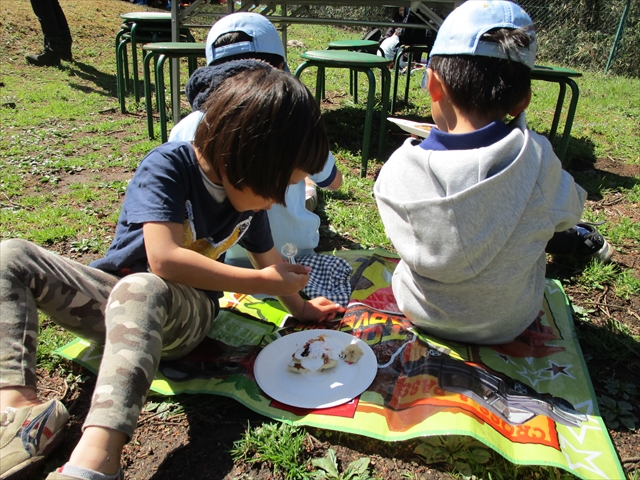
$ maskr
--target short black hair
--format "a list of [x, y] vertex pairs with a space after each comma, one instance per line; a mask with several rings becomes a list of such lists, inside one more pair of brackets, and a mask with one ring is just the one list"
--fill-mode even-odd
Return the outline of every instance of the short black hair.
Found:
[[214, 94], [210, 95], [203, 107], [204, 117], [197, 128], [193, 145], [218, 175], [225, 174], [232, 186], [239, 189], [249, 188], [258, 195], [285, 206], [285, 194], [295, 168], [309, 174], [319, 173], [323, 168], [329, 153], [329, 143], [319, 107], [311, 93], [298, 79], [282, 70], [269, 68], [242, 72], [225, 80]]
[[431, 57], [430, 66], [438, 75], [444, 84], [453, 104], [463, 112], [468, 113], [481, 114], [484, 118], [502, 119], [527, 95], [531, 86], [531, 71], [528, 66], [512, 58], [518, 55], [517, 48], [529, 48], [531, 41], [526, 29], [495, 28], [484, 34], [481, 40], [500, 43], [503, 49], [511, 55], [511, 59], [506, 59], [469, 55], [436, 55]]
[[[210, 65], [212, 66], [234, 60], [251, 59], [261, 60], [266, 62], [276, 68], [281, 68], [285, 61], [283, 57], [277, 54], [261, 52], [247, 52], [216, 59]], [[222, 35], [217, 38], [213, 45], [213, 49], [233, 44], [243, 42], [253, 42], [253, 37], [244, 32], [230, 32]]]

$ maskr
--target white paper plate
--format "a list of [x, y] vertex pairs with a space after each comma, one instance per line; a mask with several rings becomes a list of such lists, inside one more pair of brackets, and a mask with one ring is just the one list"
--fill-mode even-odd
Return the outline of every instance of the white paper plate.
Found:
[[[347, 333], [331, 330], [317, 329], [303, 331], [287, 335], [266, 346], [257, 356], [254, 366], [254, 375], [259, 386], [270, 397], [285, 404], [301, 408], [320, 409], [339, 405], [348, 402], [366, 390], [375, 378], [377, 371], [377, 360], [371, 348], [361, 340]], [[353, 343], [359, 345], [365, 355], [352, 365], [340, 360], [335, 368], [321, 372], [299, 373], [290, 372], [287, 368], [293, 353], [304, 345], [307, 341], [323, 334], [336, 340], [345, 347]]]
[[[387, 120], [398, 125], [402, 129], [407, 132], [425, 138], [430, 134], [430, 129], [437, 126], [435, 124], [415, 122], [413, 121], [397, 118], [392, 117], [388, 117]], [[430, 127], [427, 129], [419, 127]]]

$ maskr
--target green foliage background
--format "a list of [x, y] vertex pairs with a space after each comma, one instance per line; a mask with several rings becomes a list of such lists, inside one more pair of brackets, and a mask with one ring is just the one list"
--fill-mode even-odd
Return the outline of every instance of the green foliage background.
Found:
[[[537, 29], [539, 40], [538, 64], [548, 63], [570, 67], [580, 70], [604, 71], [611, 53], [624, 11], [628, 4], [625, 24], [613, 59], [608, 72], [624, 76], [640, 78], [640, 0], [514, 0], [525, 8], [532, 18]], [[384, 7], [345, 7], [323, 6], [311, 8], [311, 16], [327, 18], [366, 19], [372, 21], [389, 21], [392, 8]]]

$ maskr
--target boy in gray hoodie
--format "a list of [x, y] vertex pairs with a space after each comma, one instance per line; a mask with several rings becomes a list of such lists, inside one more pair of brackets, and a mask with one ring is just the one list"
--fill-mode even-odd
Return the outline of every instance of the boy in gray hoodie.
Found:
[[[480, 344], [500, 344], [512, 341], [535, 320], [541, 309], [545, 285], [546, 247], [553, 236], [559, 245], [569, 239], [584, 244], [584, 230], [599, 243], [591, 248], [603, 259], [611, 258], [610, 247], [592, 227], [578, 223], [587, 194], [562, 167], [549, 141], [526, 127], [524, 111], [531, 100], [531, 75], [536, 53], [536, 38], [531, 19], [521, 7], [509, 1], [470, 1], [464, 3], [448, 16], [440, 28], [432, 51], [425, 81], [432, 100], [432, 115], [437, 126], [421, 144], [409, 138], [383, 166], [374, 188], [377, 204], [388, 235], [401, 258], [393, 277], [393, 291], [400, 309], [417, 326], [429, 334], [452, 340]], [[515, 118], [509, 125], [503, 121], [507, 114]]]

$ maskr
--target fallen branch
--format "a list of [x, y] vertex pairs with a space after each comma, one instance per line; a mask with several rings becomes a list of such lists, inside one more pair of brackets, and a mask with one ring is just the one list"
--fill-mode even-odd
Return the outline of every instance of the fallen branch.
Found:
[[[140, 425], [151, 419], [152, 419], [164, 413], [167, 413], [167, 410], [164, 410], [156, 412], [149, 414], [139, 420], [138, 425]], [[171, 418], [163, 419], [162, 420], [166, 423], [177, 423], [172, 421], [170, 421], [174, 418], [185, 414], [181, 413], [177, 413], [179, 414], [172, 415]]]
[[7, 207], [22, 208], [26, 210], [29, 210], [33, 208], [28, 208], [14, 202], [8, 197], [6, 193], [3, 192], [3, 197], [7, 200], [8, 204], [6, 206], [4, 203], [0, 203], [0, 207]]
[[585, 301], [586, 306], [587, 305], [598, 306], [606, 306], [609, 308], [614, 308], [619, 310], [623, 310], [627, 307], [622, 306], [614, 305], [605, 304], [607, 303], [597, 302]]

